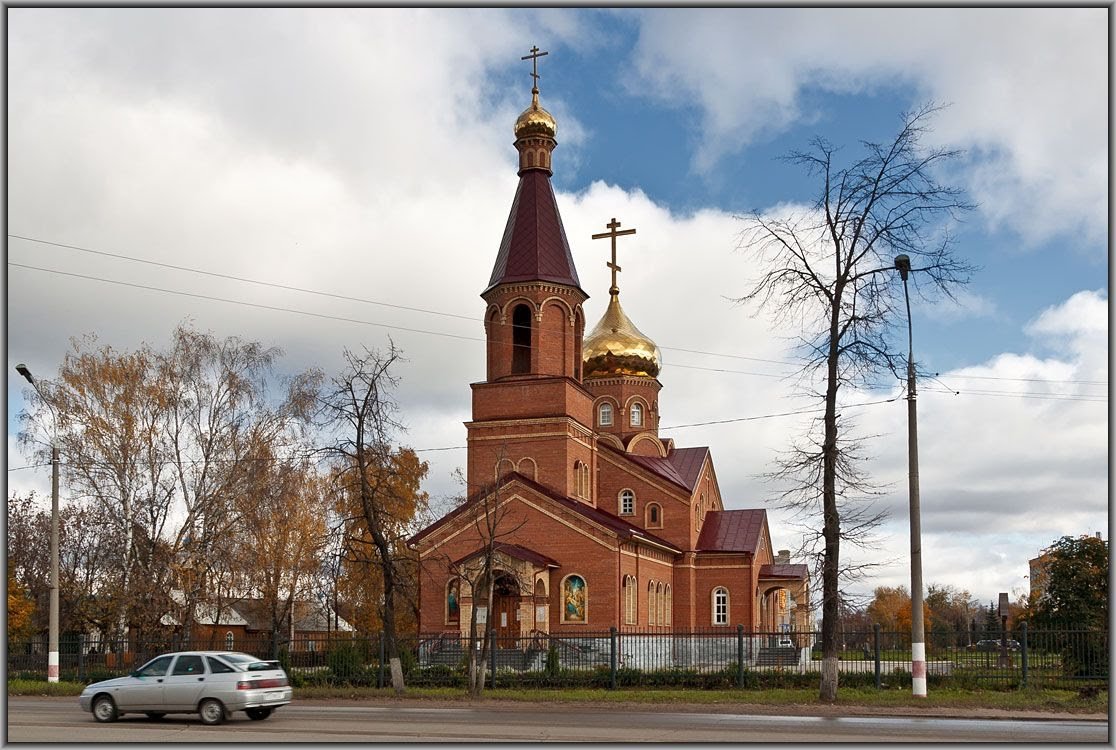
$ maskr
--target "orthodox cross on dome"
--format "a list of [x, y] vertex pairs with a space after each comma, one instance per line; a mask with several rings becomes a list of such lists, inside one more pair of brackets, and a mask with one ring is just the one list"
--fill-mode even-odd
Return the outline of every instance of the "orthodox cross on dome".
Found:
[[611, 262], [607, 263], [607, 267], [611, 269], [612, 275], [611, 286], [609, 290], [610, 295], [618, 295], [619, 291], [617, 284], [617, 279], [616, 274], [623, 269], [616, 264], [616, 238], [620, 236], [636, 234], [636, 229], [630, 229], [621, 231], [617, 231], [621, 225], [614, 216], [609, 224], [605, 225], [611, 231], [592, 235], [592, 239], [596, 239], [611, 238]]
[[538, 93], [538, 88], [537, 83], [540, 76], [537, 72], [537, 58], [548, 55], [548, 51], [540, 52], [538, 46], [533, 46], [531, 50], [531, 54], [522, 57], [521, 60], [531, 59], [533, 68], [532, 72], [533, 84], [532, 93]]

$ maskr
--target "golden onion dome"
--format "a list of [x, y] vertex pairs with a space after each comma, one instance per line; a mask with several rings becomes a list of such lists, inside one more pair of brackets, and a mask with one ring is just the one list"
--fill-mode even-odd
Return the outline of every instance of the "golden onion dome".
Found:
[[658, 377], [661, 367], [661, 355], [658, 346], [635, 326], [621, 309], [618, 292], [612, 294], [604, 316], [585, 339], [583, 345], [583, 378], [592, 378], [616, 376]]
[[536, 87], [532, 92], [532, 104], [517, 118], [514, 129], [517, 139], [533, 136], [542, 136], [555, 138], [557, 127], [555, 118], [546, 110], [539, 105], [538, 91]]

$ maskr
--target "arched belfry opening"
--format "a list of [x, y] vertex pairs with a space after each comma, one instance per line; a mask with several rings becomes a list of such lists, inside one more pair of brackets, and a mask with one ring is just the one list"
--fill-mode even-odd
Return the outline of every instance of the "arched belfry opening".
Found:
[[528, 374], [531, 369], [532, 332], [531, 321], [531, 312], [528, 305], [521, 304], [514, 307], [512, 319], [513, 338], [512, 374]]

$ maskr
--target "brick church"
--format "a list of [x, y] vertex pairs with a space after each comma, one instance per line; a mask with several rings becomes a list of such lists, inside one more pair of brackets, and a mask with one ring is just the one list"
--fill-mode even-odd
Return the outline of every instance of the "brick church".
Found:
[[[498, 637], [596, 633], [610, 629], [647, 633], [745, 627], [750, 633], [809, 630], [807, 568], [774, 551], [764, 509], [726, 510], [708, 447], [681, 447], [659, 433], [661, 355], [658, 346], [632, 323], [621, 306], [615, 253], [617, 238], [632, 233], [613, 220], [599, 236], [612, 242], [612, 283], [606, 313], [586, 337], [584, 305], [588, 297], [581, 287], [550, 180], [557, 121], [540, 106], [536, 75], [531, 104], [514, 123], [520, 180], [487, 286], [480, 294], [485, 303], [486, 379], [472, 385], [472, 419], [467, 425], [469, 495], [461, 505], [408, 540], [421, 560], [419, 633], [467, 634], [474, 606], [480, 623], [491, 617]], [[487, 558], [494, 564], [488, 576], [477, 575]], [[491, 614], [487, 608], [489, 587], [494, 593]]]

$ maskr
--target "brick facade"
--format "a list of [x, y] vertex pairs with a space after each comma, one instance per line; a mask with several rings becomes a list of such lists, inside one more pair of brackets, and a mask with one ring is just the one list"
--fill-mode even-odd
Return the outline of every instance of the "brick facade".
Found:
[[[555, 128], [549, 114], [538, 108], [537, 91], [532, 106], [517, 122], [520, 181], [489, 284], [485, 290], [486, 380], [472, 384], [472, 420], [466, 423], [468, 500], [409, 540], [420, 556], [420, 633], [459, 632], [465, 636], [473, 609], [480, 606], [500, 634], [602, 632], [612, 627], [650, 632], [715, 627], [760, 629], [780, 624], [772, 608], [788, 574], [805, 580], [805, 566], [780, 566], [781, 580], [761, 581], [760, 567], [774, 563], [764, 511], [725, 511], [708, 449], [680, 449], [658, 435], [661, 385], [656, 373], [582, 376], [586, 293], [581, 289], [549, 182]], [[496, 546], [492, 580], [480, 579], [485, 547]], [[714, 591], [727, 591], [727, 616], [715, 626]], [[612, 404], [612, 424], [601, 424], [600, 406]], [[807, 606], [805, 583], [794, 588], [801, 607]], [[496, 592], [489, 613], [488, 585]], [[632, 404], [638, 404], [637, 424], [632, 420]]]

